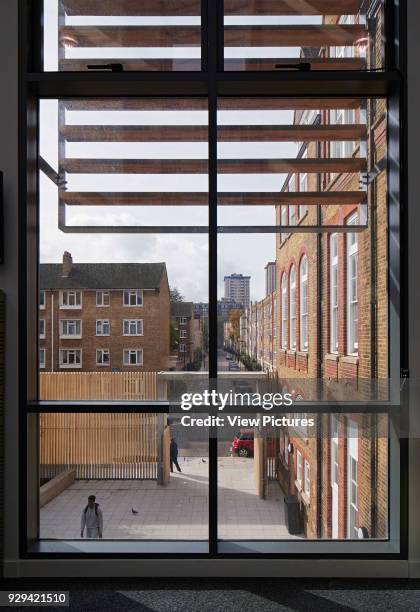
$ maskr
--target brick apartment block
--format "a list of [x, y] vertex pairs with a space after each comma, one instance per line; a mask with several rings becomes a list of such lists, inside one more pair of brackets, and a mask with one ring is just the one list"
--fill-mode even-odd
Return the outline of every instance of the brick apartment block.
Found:
[[62, 264], [40, 264], [40, 371], [105, 371], [157, 371], [168, 368], [170, 311], [169, 288], [165, 263], [154, 263], [74, 264], [70, 253], [64, 252]]
[[[374, 99], [345, 110], [339, 109], [340, 116], [333, 115], [337, 110], [295, 111], [294, 124], [357, 124], [367, 120], [366, 140], [355, 143], [310, 142], [301, 144], [299, 155], [311, 158], [366, 157], [368, 169], [375, 168], [376, 174], [369, 185], [367, 205], [367, 229], [350, 237], [345, 233], [305, 233], [276, 234], [276, 321], [271, 325], [276, 332], [276, 353], [272, 350], [272, 363], [262, 365], [266, 371], [274, 370], [282, 387], [305, 399], [314, 398], [317, 379], [322, 379], [331, 399], [366, 399], [372, 380], [384, 383], [388, 378], [388, 224], [387, 217], [386, 134], [387, 122], [385, 101]], [[388, 537], [388, 441], [385, 418], [377, 415], [325, 415], [317, 418], [317, 432], [303, 431], [299, 428], [279, 433], [278, 478], [286, 494], [296, 494], [300, 502], [306, 536], [327, 538]], [[365, 224], [358, 206], [343, 204], [315, 206], [277, 206], [276, 224], [331, 225]], [[282, 191], [359, 191], [362, 178], [358, 173], [290, 175], [284, 182]], [[248, 348], [263, 364], [270, 352], [270, 334], [262, 331], [271, 321], [263, 317], [265, 299], [252, 305], [241, 326]], [[356, 334], [351, 333], [349, 309], [351, 255], [355, 253], [357, 258], [355, 281], [357, 296]], [[373, 56], [381, 49], [381, 11], [372, 18], [371, 26], [376, 28]], [[306, 323], [301, 320], [302, 283], [306, 282]], [[338, 23], [338, 17], [328, 17], [326, 23]]]
[[170, 307], [171, 317], [171, 323], [177, 336], [178, 342], [176, 350], [173, 351], [173, 357], [175, 357], [175, 368], [183, 370], [193, 359], [193, 355], [195, 342], [194, 323], [194, 304], [191, 302], [173, 302]]

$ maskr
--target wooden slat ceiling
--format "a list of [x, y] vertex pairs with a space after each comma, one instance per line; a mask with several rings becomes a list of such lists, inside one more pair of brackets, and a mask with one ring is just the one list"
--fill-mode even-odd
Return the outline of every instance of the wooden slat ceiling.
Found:
[[[63, 170], [69, 173], [96, 174], [193, 174], [197, 173], [206, 174], [208, 167], [208, 161], [199, 159], [188, 160], [118, 159], [89, 159], [74, 158], [61, 160], [60, 165]], [[252, 159], [218, 160], [218, 172], [222, 174], [231, 173], [288, 173], [292, 172], [309, 173], [319, 173], [323, 172], [344, 173], [364, 172], [366, 168], [366, 160], [361, 158], [342, 158], [338, 159]]]
[[[147, 193], [113, 192], [96, 193], [88, 192], [59, 192], [59, 199], [67, 205], [74, 206], [208, 206], [208, 192], [196, 192], [192, 193], [186, 192], [179, 193], [173, 192], [151, 192]], [[301, 193], [291, 192], [272, 192], [218, 193], [218, 206], [273, 206], [293, 204], [303, 204], [313, 206], [322, 204], [335, 205], [347, 205], [364, 203], [366, 199], [366, 192], [358, 191], [331, 191], [327, 192], [305, 192]]]
[[[208, 138], [208, 126], [181, 125], [173, 126], [103, 126], [80, 125], [76, 126], [63, 126], [60, 131], [67, 142], [173, 142], [178, 141], [193, 142], [197, 141], [206, 142]], [[274, 142], [305, 141], [354, 141], [366, 135], [366, 129], [364, 125], [262, 125], [258, 126], [223, 126], [218, 128], [218, 140], [223, 142], [230, 141]]]
[[[61, 45], [84, 47], [148, 47], [201, 46], [201, 26], [161, 26], [62, 26], [59, 30], [59, 40]], [[234, 26], [225, 26], [224, 37], [226, 47], [265, 46], [319, 47], [332, 45], [351, 46], [359, 40], [365, 39], [367, 35], [365, 27], [359, 24], [343, 25], [329, 25], [320, 25]]]

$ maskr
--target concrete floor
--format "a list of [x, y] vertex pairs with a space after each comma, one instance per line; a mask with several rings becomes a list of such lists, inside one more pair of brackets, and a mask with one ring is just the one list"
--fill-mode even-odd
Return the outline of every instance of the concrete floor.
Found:
[[[153, 481], [119, 480], [102, 480], [78, 481], [42, 508], [40, 515], [40, 538], [74, 539], [80, 537], [80, 520], [82, 509], [86, 506], [88, 494], [95, 494], [103, 512], [104, 522], [104, 538], [115, 539], [153, 539], [208, 540], [208, 459], [200, 457], [180, 457], [181, 474], [173, 473], [167, 486], [159, 486]], [[219, 485], [218, 497], [219, 503], [219, 538], [224, 539], [277, 539], [290, 538], [285, 526], [283, 496], [279, 487], [273, 482], [268, 499], [262, 500], [257, 497], [255, 490], [252, 459], [232, 457], [220, 457], [218, 461]], [[132, 508], [139, 513], [132, 514]]]

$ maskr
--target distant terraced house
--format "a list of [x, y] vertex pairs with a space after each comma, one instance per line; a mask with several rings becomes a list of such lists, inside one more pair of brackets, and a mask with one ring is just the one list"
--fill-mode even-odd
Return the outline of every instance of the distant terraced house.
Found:
[[169, 357], [170, 317], [169, 287], [165, 263], [88, 263], [74, 264], [70, 253], [64, 251], [62, 263], [40, 264], [39, 328], [39, 364], [42, 371], [156, 371], [168, 369]]

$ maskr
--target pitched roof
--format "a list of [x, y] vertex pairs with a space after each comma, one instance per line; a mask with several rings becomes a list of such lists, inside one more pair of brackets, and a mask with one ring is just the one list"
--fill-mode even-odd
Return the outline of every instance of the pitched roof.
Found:
[[171, 317], [192, 317], [193, 315], [194, 306], [193, 302], [171, 302]]
[[166, 269], [166, 263], [80, 263], [73, 263], [70, 276], [63, 276], [63, 265], [59, 264], [40, 264], [40, 289], [156, 289], [160, 287], [162, 277]]

